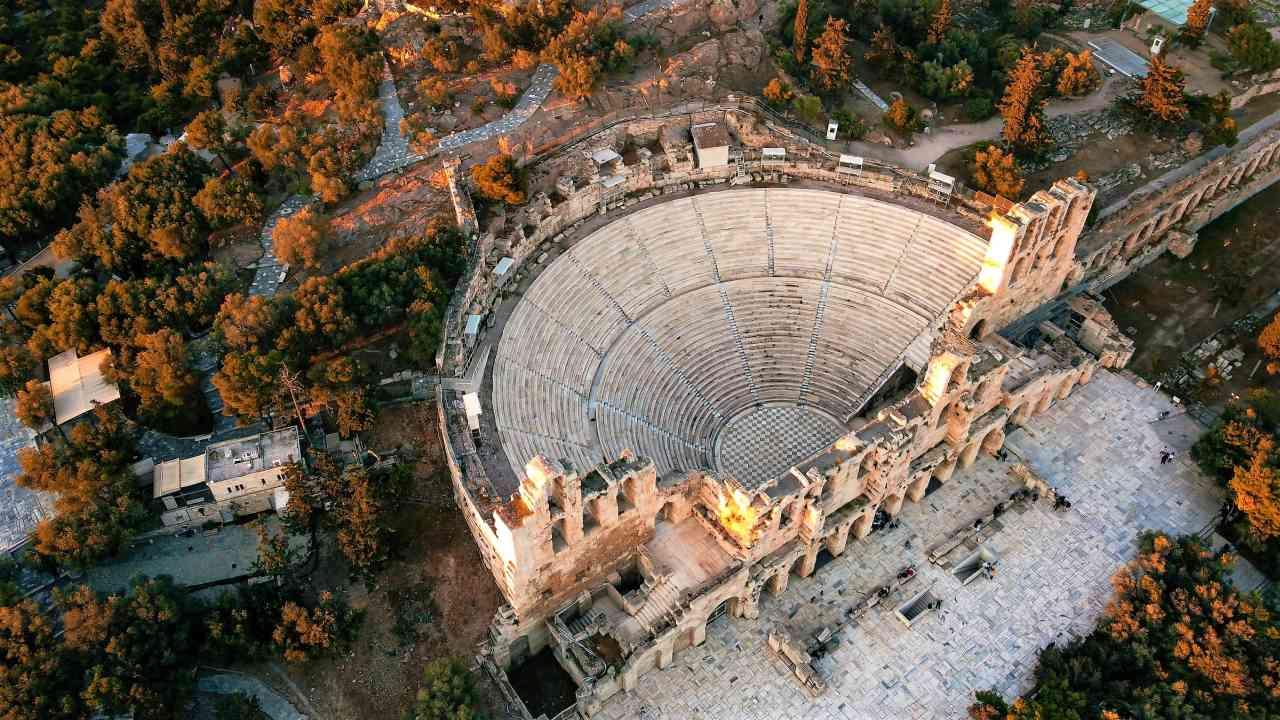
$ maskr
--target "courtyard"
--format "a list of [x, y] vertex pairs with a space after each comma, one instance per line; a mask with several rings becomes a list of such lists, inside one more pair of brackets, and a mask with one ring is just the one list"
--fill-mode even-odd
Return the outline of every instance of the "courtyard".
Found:
[[[758, 620], [719, 618], [708, 626], [705, 644], [679, 653], [670, 667], [645, 674], [635, 692], [613, 698], [599, 715], [604, 718], [807, 719], [962, 718], [975, 690], [995, 688], [1009, 698], [1029, 688], [1039, 649], [1091, 629], [1111, 595], [1110, 576], [1136, 553], [1136, 535], [1144, 529], [1197, 534], [1211, 521], [1222, 501], [1222, 490], [1200, 474], [1187, 453], [1201, 428], [1165, 397], [1121, 374], [1100, 370], [1092, 381], [1009, 435], [1005, 461], [986, 456], [899, 513], [900, 527], [882, 529], [851, 545], [839, 558], [821, 557], [818, 571], [808, 579], [792, 578], [788, 590], [777, 598], [764, 593]], [[1071, 509], [1055, 512], [1047, 501], [1008, 510], [989, 527], [995, 533], [981, 546], [999, 556], [995, 577], [964, 585], [948, 571], [927, 562], [928, 548], [986, 513], [1019, 486], [1007, 471], [1021, 460], [1073, 502]], [[829, 686], [825, 694], [812, 699], [788, 673], [765, 644], [769, 629], [782, 626], [801, 641], [846, 619], [846, 611], [909, 564], [916, 566], [918, 577], [844, 628], [838, 646], [815, 663]], [[894, 616], [894, 609], [926, 588], [943, 601], [939, 609], [916, 619], [910, 630]], [[1164, 447], [1176, 452], [1174, 463], [1162, 466], [1158, 456]]]

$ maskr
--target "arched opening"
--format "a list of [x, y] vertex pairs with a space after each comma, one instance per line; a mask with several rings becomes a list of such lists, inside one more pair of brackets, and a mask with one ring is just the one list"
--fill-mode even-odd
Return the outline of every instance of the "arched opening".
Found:
[[980, 340], [986, 336], [988, 331], [988, 319], [982, 319], [975, 323], [969, 334], [970, 339]]

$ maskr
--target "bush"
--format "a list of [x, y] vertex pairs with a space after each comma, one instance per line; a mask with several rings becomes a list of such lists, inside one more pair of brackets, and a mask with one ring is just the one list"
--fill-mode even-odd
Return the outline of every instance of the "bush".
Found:
[[423, 684], [408, 715], [408, 720], [474, 720], [477, 716], [476, 704], [478, 699], [471, 672], [456, 658], [434, 660], [425, 668]]
[[965, 101], [963, 108], [964, 117], [968, 120], [974, 122], [985, 120], [995, 115], [996, 111], [995, 105], [991, 94], [983, 91], [974, 94]]
[[868, 131], [866, 124], [861, 118], [854, 114], [841, 108], [836, 110], [831, 113], [831, 119], [839, 123], [839, 136], [844, 137], [850, 140], [859, 140], [863, 138]]
[[792, 101], [792, 108], [799, 118], [810, 124], [815, 124], [819, 122], [821, 118], [823, 109], [821, 99], [816, 96], [799, 94]]
[[917, 131], [922, 126], [918, 115], [918, 111], [900, 97], [895, 101], [884, 114], [883, 118], [885, 125], [892, 129], [908, 135]]

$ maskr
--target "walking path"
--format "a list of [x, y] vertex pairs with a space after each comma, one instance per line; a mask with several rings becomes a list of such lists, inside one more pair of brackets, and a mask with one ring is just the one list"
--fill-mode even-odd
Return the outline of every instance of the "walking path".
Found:
[[[916, 144], [902, 151], [868, 143], [858, 143], [859, 148], [866, 150], [868, 156], [910, 168], [922, 168], [936, 161], [948, 152], [984, 140], [990, 140], [999, 136], [1002, 126], [1002, 120], [998, 115], [981, 122], [950, 125], [935, 129], [928, 135], [916, 135]], [[1045, 113], [1047, 118], [1100, 110], [1110, 105], [1128, 84], [1128, 79], [1120, 76], [1112, 76], [1106, 80], [1098, 91], [1079, 99], [1062, 99], [1051, 101]]]

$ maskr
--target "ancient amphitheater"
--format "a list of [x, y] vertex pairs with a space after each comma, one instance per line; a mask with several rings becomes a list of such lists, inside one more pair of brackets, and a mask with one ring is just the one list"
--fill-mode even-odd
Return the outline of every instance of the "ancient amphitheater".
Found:
[[930, 327], [977, 275], [986, 245], [979, 237], [935, 217], [877, 200], [817, 190], [743, 188], [660, 203], [614, 222], [584, 237], [540, 275], [508, 321], [494, 361], [494, 414], [504, 449], [517, 474], [535, 454], [552, 454], [584, 469], [620, 457], [626, 449], [654, 461], [660, 474], [709, 468], [754, 488], [835, 441], [877, 388], [905, 361], [918, 368], [928, 359]]
[[[967, 191], [945, 176], [830, 153], [769, 120], [750, 102], [616, 123], [524, 162], [537, 181], [530, 201], [481, 233], [454, 163], [447, 172], [461, 227], [474, 231], [471, 270], [454, 293], [441, 353], [438, 407], [457, 503], [505, 600], [481, 652], [482, 664], [523, 717], [635, 716], [635, 700], [609, 698], [640, 688], [643, 674], [672, 666], [681, 650], [706, 642], [708, 624], [723, 614], [751, 624], [754, 640], [815, 698], [826, 690], [822, 671], [783, 627], [795, 616], [763, 601], [844, 555], [892, 576], [903, 557], [901, 541], [876, 532], [933, 491], [920, 554], [927, 582], [910, 591], [851, 578], [904, 624], [892, 636], [914, 663], [912, 626], [944, 590], [959, 594], [965, 568], [978, 568], [1012, 492], [1056, 493], [1033, 473], [967, 472], [982, 455], [1001, 455], [1007, 436], [1132, 356], [1133, 348], [1095, 294], [1167, 250], [1184, 256], [1195, 244], [1195, 230], [1280, 174], [1280, 129], [1249, 129], [1235, 150], [1207, 153], [1196, 166], [1133, 193], [1143, 202], [1094, 210], [1095, 189], [1073, 179], [1060, 180], [1019, 203]], [[847, 695], [826, 703], [821, 717], [841, 717]], [[845, 684], [876, 717], [885, 716], [867, 693]], [[872, 675], [858, 676], [878, 694], [890, 687]], [[565, 680], [558, 694], [538, 685], [554, 676]], [[1071, 588], [1059, 601], [1080, 606], [1079, 592]], [[842, 608], [845, 621], [871, 606]], [[1121, 392], [1111, 413], [1129, 408]]]

